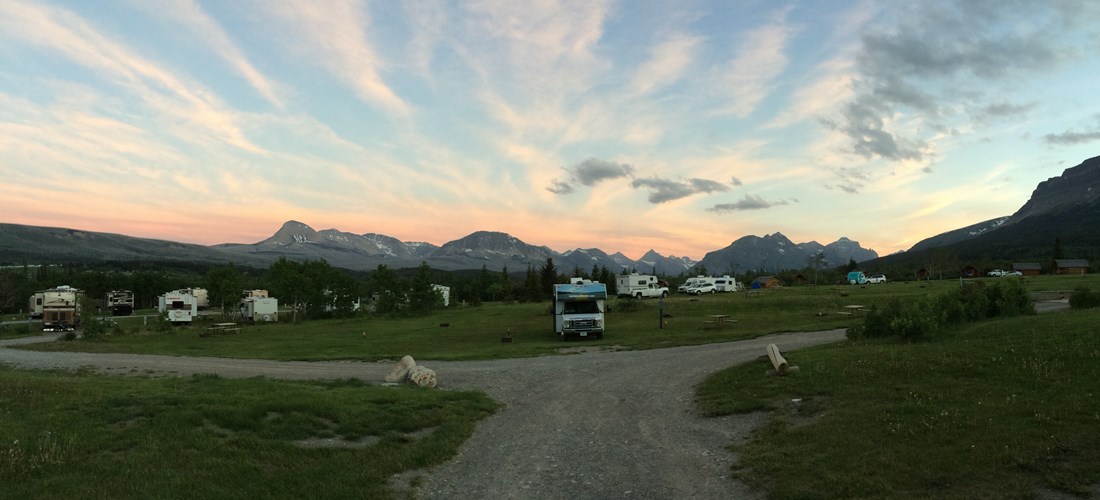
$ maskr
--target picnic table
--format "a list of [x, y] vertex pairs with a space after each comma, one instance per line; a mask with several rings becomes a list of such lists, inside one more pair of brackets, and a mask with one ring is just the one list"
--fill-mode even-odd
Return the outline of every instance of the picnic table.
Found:
[[237, 323], [229, 322], [227, 323], [215, 323], [208, 327], [199, 335], [205, 337], [217, 334], [238, 334], [241, 330]]
[[843, 306], [845, 310], [838, 313], [843, 314], [850, 315], [859, 314], [865, 311], [865, 306], [861, 305], [854, 304], [850, 305]]
[[714, 314], [709, 316], [710, 319], [704, 321], [704, 328], [710, 327], [713, 328], [721, 328], [737, 322], [737, 320], [728, 315], [722, 314]]

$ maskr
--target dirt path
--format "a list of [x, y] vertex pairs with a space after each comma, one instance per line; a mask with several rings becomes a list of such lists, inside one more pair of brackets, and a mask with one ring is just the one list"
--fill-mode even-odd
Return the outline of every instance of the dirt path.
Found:
[[[735, 457], [725, 448], [732, 441], [746, 438], [762, 417], [755, 415], [707, 419], [696, 416], [692, 387], [717, 370], [761, 356], [767, 343], [775, 343], [785, 351], [844, 339], [844, 330], [774, 335], [746, 341], [642, 351], [602, 352], [535, 358], [464, 362], [421, 362], [439, 374], [441, 388], [483, 390], [505, 406], [483, 422], [456, 458], [429, 471], [416, 471], [394, 480], [398, 488], [412, 481], [417, 496], [429, 498], [744, 498], [757, 496], [728, 475]], [[391, 363], [327, 362], [295, 362], [137, 355], [37, 352], [0, 348], [0, 364], [37, 369], [87, 367], [107, 373], [185, 375], [210, 372], [229, 377], [263, 376], [286, 379], [357, 378], [377, 383], [391, 369]], [[53, 339], [49, 337], [0, 341], [0, 346]]]

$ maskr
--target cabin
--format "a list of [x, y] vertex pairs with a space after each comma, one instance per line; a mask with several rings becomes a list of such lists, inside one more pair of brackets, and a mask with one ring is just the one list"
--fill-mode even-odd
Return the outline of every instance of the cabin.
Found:
[[1020, 272], [1024, 276], [1037, 276], [1041, 274], [1041, 265], [1038, 263], [1012, 263], [1012, 270]]
[[1059, 275], [1066, 274], [1087, 274], [1089, 271], [1089, 262], [1085, 259], [1056, 259], [1054, 272]]

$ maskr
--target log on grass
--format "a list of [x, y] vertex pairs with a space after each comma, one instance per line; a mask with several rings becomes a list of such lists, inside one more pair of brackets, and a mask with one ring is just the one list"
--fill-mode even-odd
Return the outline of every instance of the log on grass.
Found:
[[788, 364], [781, 354], [779, 348], [774, 344], [768, 344], [767, 348], [766, 348], [768, 356], [777, 374], [782, 375], [786, 375], [789, 370]]

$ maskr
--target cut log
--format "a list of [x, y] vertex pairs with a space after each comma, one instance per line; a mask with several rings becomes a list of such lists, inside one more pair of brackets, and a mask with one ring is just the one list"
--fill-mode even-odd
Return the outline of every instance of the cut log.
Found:
[[786, 375], [788, 372], [788, 364], [781, 354], [779, 348], [774, 344], [769, 344], [766, 349], [770, 360], [777, 374], [782, 375]]

